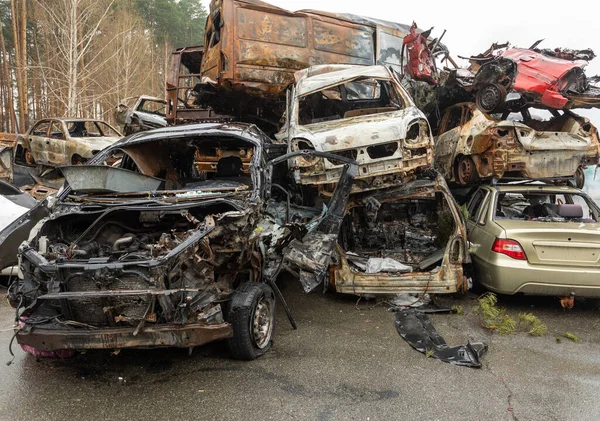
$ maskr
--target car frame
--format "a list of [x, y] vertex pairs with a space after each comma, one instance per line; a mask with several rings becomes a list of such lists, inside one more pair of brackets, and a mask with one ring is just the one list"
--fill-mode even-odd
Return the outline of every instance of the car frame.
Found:
[[[123, 131], [126, 136], [137, 132], [164, 127], [168, 125], [166, 117], [167, 107], [167, 101], [160, 98], [146, 95], [142, 95], [137, 97], [129, 97], [122, 100], [116, 108], [115, 112], [116, 118], [123, 126]], [[149, 112], [143, 108], [146, 102], [160, 104], [164, 107], [164, 113]]]
[[[475, 185], [481, 180], [500, 179], [506, 176], [521, 178], [547, 178], [574, 177], [578, 187], [582, 187], [585, 181], [583, 169], [598, 163], [600, 146], [596, 127], [586, 118], [567, 110], [562, 111], [562, 116], [557, 110], [553, 119], [547, 122], [532, 120], [528, 108], [521, 110], [529, 119], [522, 122], [509, 120], [503, 115], [498, 119], [480, 110], [475, 103], [465, 102], [447, 108], [444, 112], [435, 142], [434, 159], [436, 169], [448, 180], [464, 186]], [[560, 130], [555, 127], [557, 122], [561, 124]], [[544, 124], [549, 128], [543, 129]]]
[[[528, 181], [521, 183], [482, 185], [476, 189], [466, 207], [469, 245], [476, 281], [486, 288], [494, 292], [511, 295], [515, 294], [542, 295], [565, 297], [600, 297], [600, 222], [591, 222], [585, 218], [582, 210], [579, 218], [541, 216], [534, 218], [521, 218], [518, 213], [511, 214], [507, 213], [524, 205], [518, 201], [509, 209], [498, 205], [508, 194], [512, 196], [562, 198], [554, 201], [563, 203], [558, 205], [550, 203], [544, 206], [557, 210], [557, 216], [562, 212], [558, 206], [565, 206], [565, 214], [579, 205], [575, 201], [586, 204], [594, 221], [600, 221], [600, 209], [586, 193], [575, 187]], [[496, 216], [499, 211], [505, 216]], [[529, 208], [523, 207], [523, 214]]]
[[[54, 167], [66, 165], [82, 164], [86, 162], [99, 152], [112, 144], [122, 137], [121, 133], [109, 124], [101, 120], [93, 119], [65, 118], [48, 118], [39, 120], [29, 129], [25, 135], [20, 136], [15, 151], [15, 162], [31, 166], [40, 165]], [[86, 128], [90, 126], [97, 131], [91, 135]], [[114, 135], [105, 135], [105, 131], [114, 133]], [[76, 130], [78, 136], [73, 136]]]
[[[401, 85], [394, 72], [382, 65], [372, 66], [340, 65], [317, 65], [296, 73], [296, 83], [292, 89], [288, 108], [286, 112], [286, 125], [276, 136], [279, 142], [286, 143], [291, 151], [306, 149], [336, 154], [357, 160], [360, 167], [352, 192], [365, 191], [400, 185], [414, 178], [417, 173], [430, 167], [433, 160], [433, 140], [430, 127], [425, 116], [414, 104], [410, 96]], [[326, 159], [316, 158], [312, 160], [296, 160], [293, 165], [297, 182], [307, 185], [317, 186], [322, 190], [330, 189], [339, 176], [340, 165]], [[330, 106], [333, 116], [302, 121], [311, 111], [318, 108], [312, 104], [312, 98]], [[365, 99], [371, 94], [359, 91], [353, 92], [349, 89], [350, 84], [358, 89], [372, 85], [372, 99]]]
[[[86, 165], [62, 168], [67, 183], [55, 198], [46, 199], [0, 234], [0, 240], [6, 241], [14, 233], [32, 228], [28, 240], [19, 247], [20, 277], [11, 287], [9, 299], [17, 308], [22, 326], [16, 329], [16, 342], [36, 352], [54, 352], [63, 350], [110, 349], [165, 346], [189, 348], [220, 339], [229, 339], [232, 356], [239, 359], [255, 359], [271, 347], [275, 308], [275, 278], [285, 262], [298, 262], [294, 247], [307, 234], [319, 249], [301, 263], [301, 279], [321, 284], [325, 278], [357, 164], [349, 160], [328, 210], [310, 210], [271, 200], [273, 164], [267, 165], [267, 158], [275, 153], [280, 164], [299, 154], [286, 155], [280, 146], [268, 151], [271, 140], [253, 125], [208, 123], [161, 129], [132, 135], [104, 150]], [[228, 168], [229, 158], [237, 156], [243, 161], [238, 169], [251, 184], [250, 189], [230, 178], [205, 178], [208, 187], [175, 188], [188, 176], [195, 180]], [[102, 165], [115, 153], [121, 154], [120, 167]], [[138, 251], [127, 251], [137, 235], [150, 236], [138, 245]], [[172, 159], [178, 160], [178, 170], [171, 166]], [[61, 245], [66, 241], [71, 245], [66, 249]], [[124, 234], [122, 224], [129, 224]]]

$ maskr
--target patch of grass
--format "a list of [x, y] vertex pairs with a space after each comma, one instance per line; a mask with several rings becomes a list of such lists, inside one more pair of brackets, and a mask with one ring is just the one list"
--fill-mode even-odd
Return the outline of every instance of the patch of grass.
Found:
[[463, 315], [464, 313], [464, 311], [463, 306], [459, 305], [453, 305], [451, 308], [452, 312], [459, 315]]
[[427, 358], [431, 358], [433, 356], [434, 352], [435, 351], [431, 349], [426, 351], [425, 356]]
[[492, 293], [487, 293], [478, 298], [478, 304], [473, 309], [474, 312], [479, 315], [483, 326], [488, 329], [496, 331], [501, 335], [509, 334], [514, 332], [516, 328], [516, 323], [511, 317], [507, 315], [505, 309], [497, 307], [497, 296]]
[[542, 323], [538, 317], [530, 313], [520, 313], [518, 319], [518, 323], [511, 317], [507, 313], [505, 308], [497, 307], [497, 296], [493, 293], [487, 293], [478, 298], [478, 304], [473, 308], [474, 312], [480, 316], [482, 326], [488, 329], [495, 331], [500, 335], [506, 335], [516, 333], [526, 333], [535, 336], [544, 336], [547, 332], [547, 327]]
[[578, 342], [579, 341], [579, 337], [576, 335], [569, 332], [565, 332], [564, 337], [574, 342]]
[[557, 343], [561, 343], [562, 341], [563, 340], [559, 337], [557, 337], [555, 338], [556, 342]]
[[541, 322], [539, 318], [531, 313], [520, 313], [519, 316], [519, 330], [523, 330], [530, 335], [535, 336], [542, 336], [547, 333], [547, 329], [546, 325]]

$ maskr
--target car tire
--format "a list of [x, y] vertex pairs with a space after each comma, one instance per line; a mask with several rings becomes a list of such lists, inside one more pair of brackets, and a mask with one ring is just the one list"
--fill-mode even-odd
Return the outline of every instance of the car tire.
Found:
[[267, 284], [250, 282], [241, 284], [234, 292], [229, 305], [227, 320], [232, 326], [234, 336], [228, 340], [229, 349], [232, 357], [239, 360], [253, 360], [263, 355], [271, 348], [273, 340], [275, 319], [275, 296], [273, 291]]
[[23, 150], [23, 155], [24, 161], [27, 166], [36, 166], [36, 162], [30, 150], [25, 148]]
[[478, 89], [476, 96], [476, 103], [478, 108], [485, 113], [493, 113], [493, 112], [501, 109], [505, 101], [507, 93], [506, 88], [499, 84], [491, 83], [485, 85]]
[[574, 175], [574, 179], [575, 185], [577, 188], [581, 189], [584, 187], [585, 181], [585, 173], [582, 167], [578, 167]]
[[461, 186], [467, 186], [472, 185], [477, 183], [479, 179], [479, 175], [476, 167], [474, 162], [472, 158], [468, 156], [459, 156], [456, 161], [456, 179]]

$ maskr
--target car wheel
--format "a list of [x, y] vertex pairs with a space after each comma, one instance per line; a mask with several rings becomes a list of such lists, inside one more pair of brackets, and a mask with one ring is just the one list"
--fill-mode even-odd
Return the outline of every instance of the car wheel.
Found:
[[35, 166], [36, 164], [36, 162], [30, 150], [28, 149], [24, 149], [24, 154], [23, 152], [25, 163], [29, 166]]
[[487, 84], [479, 89], [476, 95], [476, 103], [479, 109], [487, 113], [491, 113], [496, 110], [500, 109], [504, 102], [505, 98], [507, 94], [506, 89], [502, 85], [496, 84]]
[[461, 186], [473, 185], [477, 182], [479, 178], [476, 166], [471, 157], [467, 156], [462, 156], [457, 159], [456, 166], [456, 177], [458, 181]]
[[228, 340], [229, 348], [233, 358], [241, 360], [252, 360], [258, 358], [269, 350], [272, 345], [275, 319], [275, 296], [273, 291], [268, 285], [260, 283], [243, 283], [234, 292], [230, 304], [227, 318], [233, 329], [233, 337]]
[[576, 187], [580, 189], [582, 189], [585, 183], [585, 173], [582, 167], [578, 167], [574, 175], [574, 179]]

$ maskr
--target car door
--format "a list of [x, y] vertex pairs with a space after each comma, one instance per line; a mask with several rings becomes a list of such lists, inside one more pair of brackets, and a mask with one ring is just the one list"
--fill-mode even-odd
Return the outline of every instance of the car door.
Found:
[[460, 105], [449, 108], [445, 113], [439, 128], [434, 150], [435, 158], [435, 166], [447, 180], [451, 180], [453, 175], [452, 167], [455, 157], [455, 152], [461, 133], [461, 124], [463, 109]]
[[467, 234], [469, 242], [469, 250], [472, 256], [476, 259], [487, 259], [487, 255], [491, 247], [490, 240], [493, 235], [489, 231], [491, 220], [494, 195], [489, 189], [480, 188], [472, 197], [467, 206], [467, 210], [468, 214], [466, 223], [467, 227]]
[[51, 122], [50, 120], [41, 120], [33, 127], [28, 137], [30, 151], [36, 163], [41, 164], [49, 164], [46, 141], [48, 140], [48, 133]]
[[67, 137], [62, 122], [54, 119], [51, 123], [46, 142], [48, 159], [49, 164], [56, 166], [67, 165], [71, 163], [67, 161], [66, 153]]

